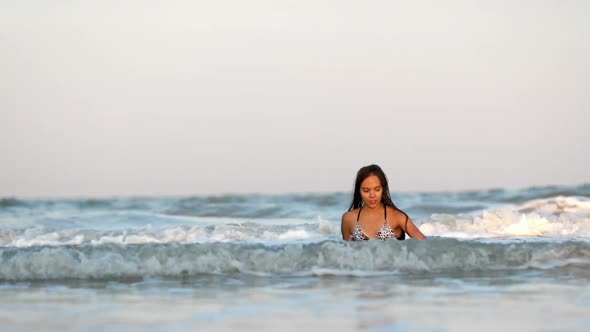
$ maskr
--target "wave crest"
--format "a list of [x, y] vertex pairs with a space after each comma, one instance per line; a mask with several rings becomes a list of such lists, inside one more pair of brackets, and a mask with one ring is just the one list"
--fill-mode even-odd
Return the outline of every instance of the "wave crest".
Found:
[[444, 273], [491, 272], [497, 271], [537, 269], [549, 270], [570, 266], [582, 267], [582, 271], [587, 271], [590, 264], [590, 243], [581, 241], [571, 241], [562, 243], [548, 242], [526, 242], [514, 243], [467, 241], [448, 239], [432, 239], [428, 241], [371, 241], [367, 243], [348, 243], [337, 241], [325, 241], [320, 243], [275, 245], [237, 243], [177, 244], [164, 244], [80, 246], [14, 248], [0, 248], [0, 279], [13, 281], [28, 280], [133, 278], [142, 277], [175, 277], [204, 274], [249, 274], [263, 276], [304, 276], [320, 274], [353, 275], [364, 275], [410, 273], [432, 274]]

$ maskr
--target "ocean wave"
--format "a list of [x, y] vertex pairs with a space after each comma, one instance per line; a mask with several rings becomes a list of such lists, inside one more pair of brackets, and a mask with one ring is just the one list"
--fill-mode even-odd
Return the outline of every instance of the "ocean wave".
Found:
[[530, 241], [508, 242], [463, 241], [452, 239], [432, 239], [428, 241], [371, 241], [367, 243], [354, 243], [328, 240], [317, 243], [273, 245], [240, 243], [164, 244], [77, 246], [16, 248], [0, 248], [0, 280], [7, 281], [74, 279], [101, 279], [157, 277], [181, 277], [205, 274], [222, 275], [242, 274], [260, 276], [298, 276], [335, 275], [364, 276], [413, 273], [429, 275], [444, 273], [458, 273], [536, 270], [547, 271], [567, 269], [581, 273], [582, 277], [590, 278], [590, 243], [586, 241], [566, 241], [558, 242]]
[[429, 235], [438, 235], [447, 237], [466, 238], [524, 237], [590, 237], [590, 199], [583, 197], [564, 197], [560, 196], [546, 199], [533, 200], [520, 205], [512, 206], [507, 206], [485, 210], [479, 214], [469, 215], [434, 214], [420, 225], [421, 231]]
[[162, 212], [163, 214], [189, 216], [201, 216], [212, 217], [219, 216], [241, 218], [259, 218], [263, 219], [274, 218], [313, 218], [327, 209], [331, 212], [345, 210], [347, 203], [347, 195], [340, 193], [332, 193], [330, 194], [295, 194], [273, 195], [232, 195], [189, 197], [174, 202]]
[[576, 186], [539, 186], [516, 190], [502, 190], [503, 194], [498, 195], [498, 201], [504, 203], [508, 203], [521, 204], [530, 201], [548, 199], [555, 197], [584, 196], [590, 196], [590, 184], [583, 184]]
[[19, 229], [0, 229], [0, 247], [15, 247], [19, 248], [45, 246], [97, 245], [110, 244], [139, 244], [156, 243], [161, 244], [172, 243], [189, 244], [194, 243], [227, 242], [233, 241], [262, 243], [304, 241], [313, 241], [317, 242], [338, 234], [339, 228], [335, 225], [326, 221], [311, 223], [299, 220], [280, 220], [283, 222], [274, 224], [270, 222], [265, 224], [245, 221], [226, 221], [222, 223], [214, 224], [184, 225], [163, 228], [157, 228], [150, 225], [143, 227], [111, 230], [85, 229], [59, 229], [51, 227], [42, 227], [38, 226]]
[[[256, 243], [316, 242], [341, 238], [340, 220], [306, 219], [262, 219], [186, 217], [130, 212], [113, 212], [111, 213], [87, 213], [82, 217], [58, 216], [18, 228], [16, 222], [12, 222], [10, 227], [0, 228], [0, 247], [18, 247], [115, 244], [176, 243], [184, 244], [234, 241]], [[474, 239], [481, 238], [525, 238], [532, 237], [555, 238], [590, 238], [590, 200], [582, 197], [556, 197], [548, 199], [531, 201], [521, 205], [488, 209], [479, 213], [465, 214], [433, 214], [428, 218], [413, 220], [425, 235], [452, 238]]]
[[590, 215], [590, 198], [578, 196], [557, 196], [541, 199], [537, 199], [529, 201], [516, 207], [516, 211], [524, 213], [529, 213], [533, 212], [557, 215], [566, 214], [579, 214]]

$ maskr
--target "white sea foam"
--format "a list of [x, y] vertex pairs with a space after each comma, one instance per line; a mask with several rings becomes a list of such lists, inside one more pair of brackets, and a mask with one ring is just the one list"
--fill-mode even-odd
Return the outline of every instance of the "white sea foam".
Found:
[[281, 240], [299, 240], [306, 239], [310, 238], [310, 234], [304, 230], [300, 229], [298, 230], [290, 230], [286, 232], [279, 235], [278, 238]]
[[241, 224], [231, 223], [214, 226], [178, 226], [162, 229], [155, 229], [149, 226], [137, 229], [128, 229], [117, 231], [108, 231], [81, 229], [73, 229], [59, 230], [42, 226], [23, 229], [0, 229], [0, 247], [14, 247], [57, 246], [121, 244], [125, 245], [155, 243], [161, 244], [170, 243], [189, 244], [193, 243], [228, 242], [243, 242], [264, 243], [275, 242], [279, 243], [309, 241], [315, 242], [327, 239], [333, 234], [325, 234], [326, 226], [322, 224], [312, 224], [296, 226], [288, 225], [263, 225], [256, 223]]
[[434, 215], [420, 225], [421, 231], [428, 235], [461, 238], [525, 237], [547, 237], [551, 238], [570, 237], [590, 237], [590, 200], [579, 197], [557, 197], [548, 199], [537, 200], [518, 206], [508, 206], [500, 208], [486, 210], [479, 214], [473, 215]]

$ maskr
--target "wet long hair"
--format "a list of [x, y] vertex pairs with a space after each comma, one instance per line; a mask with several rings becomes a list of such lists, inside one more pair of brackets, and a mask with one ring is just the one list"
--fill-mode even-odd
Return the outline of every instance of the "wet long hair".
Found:
[[[391, 198], [387, 177], [383, 171], [378, 165], [373, 164], [368, 166], [362, 167], [357, 173], [353, 194], [353, 198], [348, 211], [351, 211], [364, 205], [360, 190], [361, 184], [367, 177], [374, 175], [379, 178], [382, 190], [382, 196], [381, 203], [385, 206], [390, 206], [406, 215], [406, 224], [408, 216], [405, 212], [399, 209], [393, 202]], [[397, 239], [401, 240], [405, 239], [405, 233], [402, 228], [402, 235]]]

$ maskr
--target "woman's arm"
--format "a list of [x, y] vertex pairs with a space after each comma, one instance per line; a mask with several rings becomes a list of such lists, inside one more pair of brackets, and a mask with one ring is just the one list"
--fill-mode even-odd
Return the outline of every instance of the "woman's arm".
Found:
[[404, 229], [405, 231], [411, 238], [416, 239], [422, 240], [426, 239], [426, 237], [413, 222], [408, 216], [407, 223], [404, 219]]
[[427, 238], [426, 237], [413, 222], [409, 216], [404, 212], [398, 209], [393, 209], [395, 208], [388, 207], [387, 215], [389, 216], [391, 212], [393, 216], [392, 220], [390, 220], [390, 225], [395, 229], [399, 228], [406, 232], [407, 235], [414, 239], [418, 239], [422, 240]]
[[347, 212], [343, 214], [341, 222], [341, 231], [343, 240], [348, 241], [352, 240], [351, 239], [352, 232], [350, 228], [350, 214], [351, 213]]

